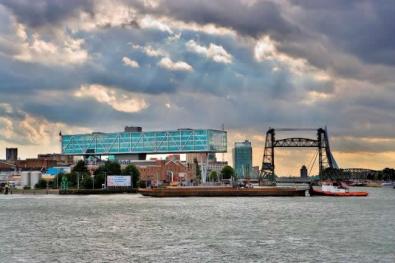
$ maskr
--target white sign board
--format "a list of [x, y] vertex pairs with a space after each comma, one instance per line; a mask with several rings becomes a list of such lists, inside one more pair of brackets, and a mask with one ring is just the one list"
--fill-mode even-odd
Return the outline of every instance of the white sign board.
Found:
[[131, 176], [107, 176], [107, 186], [110, 187], [115, 187], [119, 186], [126, 187], [130, 187], [131, 185]]

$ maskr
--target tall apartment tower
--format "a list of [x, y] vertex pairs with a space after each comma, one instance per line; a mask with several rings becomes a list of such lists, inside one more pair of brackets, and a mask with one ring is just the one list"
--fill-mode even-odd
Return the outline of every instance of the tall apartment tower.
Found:
[[252, 173], [252, 149], [251, 142], [247, 140], [243, 141], [245, 142], [235, 142], [235, 146], [233, 150], [233, 161], [236, 175], [240, 178], [250, 177]]

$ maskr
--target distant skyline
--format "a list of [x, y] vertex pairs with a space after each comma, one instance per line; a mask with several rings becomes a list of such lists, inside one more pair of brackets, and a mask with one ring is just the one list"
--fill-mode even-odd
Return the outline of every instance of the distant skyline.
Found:
[[[221, 129], [223, 123], [228, 133], [228, 152], [224, 157], [231, 162], [231, 150], [235, 141], [251, 140], [253, 147], [253, 165], [261, 165], [266, 130], [270, 127], [328, 127], [332, 151], [340, 167], [362, 167], [376, 169], [395, 166], [395, 4], [391, 1], [325, 1], [303, 0], [288, 1], [228, 0], [209, 1], [203, 0], [134, 0], [94, 1], [4, 0], [0, 2], [0, 158], [5, 158], [5, 147], [18, 147], [21, 158], [35, 156], [39, 153], [60, 152], [59, 132], [68, 133], [99, 131], [122, 131], [125, 125], [141, 126], [146, 130], [160, 130], [182, 128], [206, 128]], [[279, 172], [285, 175], [299, 173], [300, 166], [308, 163], [313, 155], [313, 151], [294, 151], [278, 150]]]

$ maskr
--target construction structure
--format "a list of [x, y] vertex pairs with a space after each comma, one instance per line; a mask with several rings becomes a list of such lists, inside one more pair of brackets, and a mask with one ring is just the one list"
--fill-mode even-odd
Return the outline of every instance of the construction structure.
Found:
[[[299, 129], [289, 128], [277, 129], [269, 128], [266, 134], [265, 148], [261, 170], [261, 178], [274, 182], [276, 177], [275, 170], [275, 148], [316, 148], [318, 151], [317, 156], [318, 154], [319, 175], [322, 176], [324, 170], [328, 168], [337, 169], [339, 168], [330, 150], [328, 134], [326, 128], [310, 129]], [[309, 138], [293, 137], [276, 140], [276, 132], [298, 132], [296, 131], [311, 132], [316, 131], [316, 139]]]

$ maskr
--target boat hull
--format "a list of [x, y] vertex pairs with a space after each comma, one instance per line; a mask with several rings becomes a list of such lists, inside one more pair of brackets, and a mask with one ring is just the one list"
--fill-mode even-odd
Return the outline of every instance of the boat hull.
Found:
[[269, 187], [261, 188], [241, 188], [221, 187], [223, 188], [207, 187], [205, 188], [203, 187], [185, 188], [179, 187], [181, 188], [163, 188], [143, 189], [139, 189], [138, 192], [144, 196], [159, 197], [229, 197], [252, 197], [275, 196], [305, 196], [305, 190], [303, 190], [292, 188]]
[[368, 196], [368, 192], [329, 192], [319, 190], [311, 189], [309, 190], [310, 196], [324, 196], [343, 197], [361, 197]]

